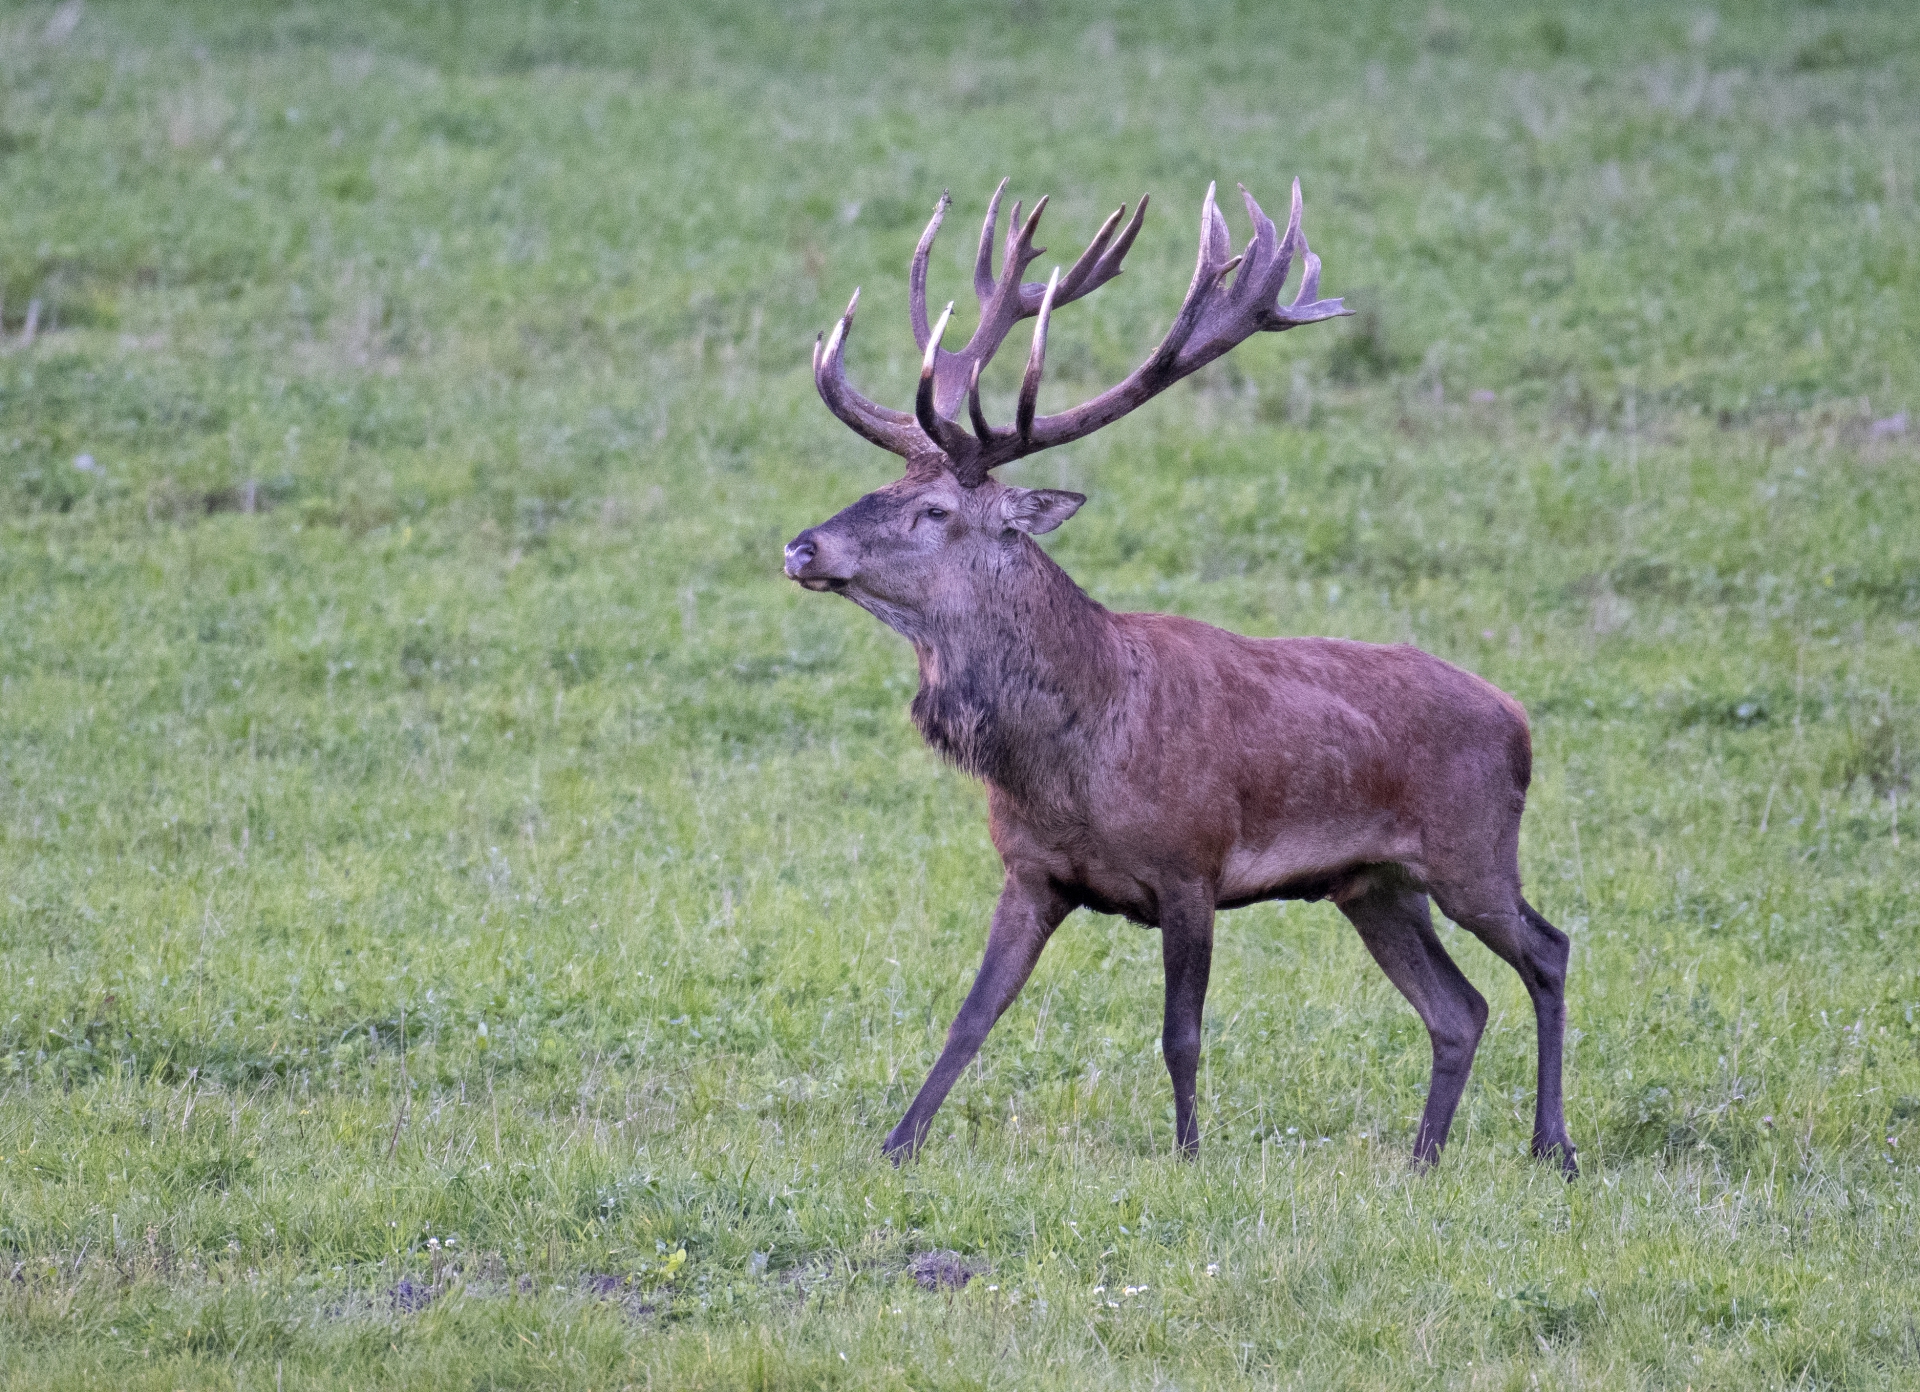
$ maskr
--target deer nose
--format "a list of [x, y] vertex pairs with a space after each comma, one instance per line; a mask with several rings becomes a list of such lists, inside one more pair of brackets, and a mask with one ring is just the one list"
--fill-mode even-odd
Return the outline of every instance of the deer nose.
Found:
[[802, 533], [786, 546], [784, 570], [786, 575], [791, 578], [797, 578], [816, 555], [816, 547], [810, 531]]

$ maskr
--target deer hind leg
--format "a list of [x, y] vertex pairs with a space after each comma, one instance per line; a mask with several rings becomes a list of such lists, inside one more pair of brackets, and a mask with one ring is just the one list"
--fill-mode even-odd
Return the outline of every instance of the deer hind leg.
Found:
[[1415, 1142], [1413, 1158], [1419, 1166], [1432, 1163], [1447, 1140], [1453, 1116], [1462, 1095], [1488, 1015], [1488, 1005], [1449, 956], [1433, 929], [1427, 895], [1402, 883], [1379, 885], [1340, 905], [1376, 962], [1418, 1013], [1430, 1035], [1433, 1065], [1428, 1097]]
[[1562, 1064], [1565, 1026], [1565, 983], [1570, 954], [1570, 940], [1515, 891], [1507, 908], [1486, 910], [1460, 905], [1457, 913], [1447, 897], [1440, 898], [1441, 908], [1516, 970], [1530, 995], [1536, 1016], [1538, 1042], [1536, 1108], [1532, 1150], [1537, 1157], [1556, 1157], [1569, 1179], [1578, 1173], [1575, 1149], [1566, 1126], [1562, 1086]]

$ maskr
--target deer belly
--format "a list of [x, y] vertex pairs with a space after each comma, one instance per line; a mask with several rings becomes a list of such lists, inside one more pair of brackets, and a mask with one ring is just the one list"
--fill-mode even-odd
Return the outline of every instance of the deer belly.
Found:
[[1336, 820], [1290, 829], [1285, 835], [1257, 841], [1242, 840], [1228, 852], [1219, 875], [1215, 897], [1221, 906], [1252, 903], [1274, 898], [1322, 897], [1361, 866], [1410, 860], [1414, 847], [1399, 845], [1389, 822], [1369, 819], [1348, 823]]

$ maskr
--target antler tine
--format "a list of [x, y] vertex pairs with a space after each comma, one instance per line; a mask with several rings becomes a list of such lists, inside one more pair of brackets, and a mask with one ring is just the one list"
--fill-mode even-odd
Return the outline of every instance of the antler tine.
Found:
[[1291, 254], [1291, 243], [1281, 244], [1273, 223], [1244, 185], [1239, 185], [1244, 203], [1254, 231], [1243, 254], [1243, 266], [1233, 285], [1233, 298], [1237, 303], [1255, 295], [1263, 303], [1272, 303], [1285, 280]]
[[[1000, 255], [1000, 269], [990, 296], [994, 301], [1000, 298], [1004, 284], [1010, 278], [1018, 282], [1020, 269], [1015, 266], [1015, 251], [1018, 241], [1018, 233], [1022, 220], [1023, 202], [1016, 198], [1011, 211], [1008, 228], [1004, 237]], [[983, 305], [983, 313], [987, 307]]]
[[1134, 214], [1117, 242], [1108, 245], [1116, 225], [1127, 211], [1124, 204], [1108, 218], [1087, 248], [1062, 280], [1059, 304], [1071, 303], [1122, 273], [1122, 264], [1141, 227], [1148, 200], [1144, 193]]
[[856, 288], [846, 310], [823, 345], [817, 336], [813, 357], [814, 374], [817, 391], [834, 415], [867, 440], [902, 457], [911, 455], [916, 433], [912, 416], [873, 403], [849, 386], [845, 379], [843, 351], [861, 293]]
[[949, 192], [944, 190], [917, 246], [910, 263], [909, 282], [909, 304], [910, 318], [917, 346], [924, 350], [929, 336], [926, 302], [926, 288], [929, 256], [937, 234], [951, 201]]
[[1121, 263], [1130, 250], [1143, 224], [1144, 217], [1150, 203], [1150, 194], [1143, 192], [1132, 219], [1110, 253], [1110, 264], [1114, 267], [1113, 274], [1118, 274]]
[[950, 301], [932, 330], [926, 346], [915, 400], [915, 418], [921, 430], [956, 464], [973, 455], [974, 447], [963, 429], [939, 413], [935, 399], [935, 368], [940, 352], [940, 343], [953, 314], [954, 304]]
[[1276, 308], [1272, 314], [1275, 328], [1282, 329], [1348, 315], [1340, 297], [1321, 301], [1318, 297], [1322, 261], [1310, 248], [1300, 224], [1300, 200], [1298, 179], [1294, 185], [1295, 209], [1289, 225], [1289, 240], [1299, 249], [1303, 263], [1303, 274], [1300, 288], [1291, 305]]
[[1217, 183], [1210, 183], [1201, 214], [1201, 263], [1213, 262], [1217, 266], [1224, 263], [1232, 254], [1230, 233], [1224, 217], [1217, 206], [1216, 195]]
[[1026, 441], [1031, 433], [1044, 366], [1047, 333], [1056, 295], [1061, 282], [1060, 268], [1056, 266], [1050, 276], [1038, 313], [1028, 360], [1023, 377], [1016, 415], [1016, 432], [1021, 441]]
[[999, 434], [986, 418], [981, 400], [979, 385], [984, 363], [976, 360], [971, 368], [968, 385], [968, 403], [970, 419], [975, 436], [982, 446], [990, 445]]
[[1021, 278], [1027, 266], [1045, 252], [1045, 248], [1034, 248], [1032, 240], [1051, 195], [1043, 195], [1023, 223], [1021, 216], [1021, 203], [1016, 200], [1006, 236], [1000, 275], [994, 287], [992, 310], [1003, 312], [1010, 306], [1013, 314], [1006, 321], [1006, 329], [1023, 316], [1021, 312], [1022, 290]]
[[924, 348], [923, 361], [916, 393], [915, 416], [922, 429], [931, 437], [934, 433], [933, 421], [938, 416], [933, 404], [935, 367], [942, 339], [952, 316], [954, 305], [950, 300], [932, 331]]
[[1302, 283], [1291, 308], [1312, 302], [1317, 298], [1321, 264], [1320, 258], [1307, 247], [1304, 236], [1299, 240], [1303, 251], [1304, 262]]
[[1070, 296], [1091, 273], [1098, 264], [1115, 229], [1127, 210], [1124, 204], [1109, 216], [1067, 273], [1061, 283]]
[[983, 224], [977, 251], [974, 275], [974, 286], [977, 299], [984, 308], [996, 289], [996, 282], [992, 270], [992, 252], [1001, 201], [1010, 179], [1003, 178], [991, 198]]

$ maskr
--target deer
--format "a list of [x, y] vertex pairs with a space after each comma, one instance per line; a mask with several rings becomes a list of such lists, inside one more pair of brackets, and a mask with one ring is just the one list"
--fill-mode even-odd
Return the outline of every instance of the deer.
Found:
[[[952, 199], [943, 192], [909, 262], [909, 319], [922, 359], [912, 412], [877, 405], [849, 385], [843, 360], [860, 293], [813, 352], [814, 383], [828, 409], [862, 438], [904, 459], [904, 475], [794, 537], [784, 550], [784, 575], [808, 590], [844, 596], [908, 639], [920, 676], [909, 714], [928, 745], [985, 785], [990, 837], [1005, 870], [979, 969], [924, 1083], [881, 1149], [896, 1165], [919, 1151], [946, 1096], [1028, 980], [1053, 932], [1078, 907], [1159, 929], [1164, 973], [1163, 1058], [1173, 1087], [1176, 1154], [1199, 1154], [1196, 1080], [1217, 913], [1269, 900], [1332, 901], [1428, 1030], [1433, 1067], [1411, 1159], [1421, 1169], [1438, 1161], [1488, 1019], [1488, 1006], [1435, 933], [1432, 904], [1513, 967], [1531, 997], [1538, 1032], [1533, 1154], [1579, 1172], [1562, 1105], [1562, 1056], [1570, 940], [1523, 898], [1517, 848], [1533, 754], [1523, 706], [1491, 683], [1415, 648], [1322, 637], [1248, 638], [1181, 615], [1111, 612], [1083, 591], [1035, 540], [1073, 517], [1085, 494], [1001, 482], [994, 468], [1098, 432], [1248, 339], [1350, 314], [1340, 298], [1319, 299], [1321, 265], [1304, 238], [1299, 180], [1284, 234], [1241, 187], [1253, 234], [1237, 255], [1211, 185], [1201, 208], [1198, 261], [1184, 300], [1157, 348], [1120, 383], [1057, 415], [1036, 413], [1052, 314], [1120, 275], [1150, 201], [1114, 211], [1067, 272], [1025, 283], [1046, 196], [1024, 218], [1015, 202], [996, 275], [991, 262], [1005, 179], [988, 202], [973, 273], [979, 325], [957, 352], [942, 345], [954, 305], [928, 325], [929, 254]], [[1011, 424], [991, 424], [981, 402], [981, 372], [1015, 324], [1036, 319]], [[1292, 302], [1279, 300], [1295, 260], [1303, 270]]]

